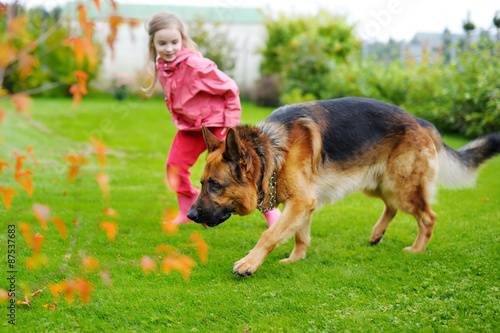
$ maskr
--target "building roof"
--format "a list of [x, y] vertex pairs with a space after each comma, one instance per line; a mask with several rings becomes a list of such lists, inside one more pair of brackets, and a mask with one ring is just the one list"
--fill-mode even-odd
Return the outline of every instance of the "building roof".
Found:
[[[127, 18], [134, 18], [142, 20], [150, 19], [153, 15], [159, 12], [166, 11], [176, 13], [181, 16], [183, 20], [190, 21], [202, 17], [205, 21], [227, 23], [250, 24], [260, 24], [263, 20], [263, 14], [258, 8], [246, 7], [241, 7], [213, 6], [209, 7], [191, 6], [165, 5], [131, 4], [118, 4], [118, 15]], [[113, 14], [113, 9], [108, 2], [101, 2], [101, 11], [99, 12], [93, 3], [87, 10], [87, 17], [99, 19], [104, 19]], [[69, 2], [64, 6], [63, 11], [70, 16], [78, 16], [77, 6], [78, 2]]]

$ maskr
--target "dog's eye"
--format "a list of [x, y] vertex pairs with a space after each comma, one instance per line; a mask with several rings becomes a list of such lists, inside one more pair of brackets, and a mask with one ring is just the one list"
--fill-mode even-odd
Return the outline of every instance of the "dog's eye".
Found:
[[218, 182], [212, 179], [209, 179], [208, 182], [209, 189], [215, 191], [220, 190], [223, 186]]

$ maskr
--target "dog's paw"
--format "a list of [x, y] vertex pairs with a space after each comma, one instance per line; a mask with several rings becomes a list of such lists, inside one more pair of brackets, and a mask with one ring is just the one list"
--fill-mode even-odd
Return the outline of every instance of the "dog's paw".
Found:
[[286, 258], [279, 261], [279, 263], [286, 263], [284, 264], [296, 262], [300, 260], [302, 260], [306, 258], [306, 256], [305, 254], [301, 255], [295, 255], [292, 253], [289, 258]]
[[371, 246], [376, 245], [382, 242], [384, 234], [385, 234], [385, 230], [383, 233], [382, 231], [382, 235], [378, 237], [372, 234], [370, 241]]
[[381, 243], [383, 239], [383, 236], [380, 237], [374, 240], [371, 240], [370, 243], [372, 246], [377, 245]]
[[236, 262], [233, 267], [233, 273], [240, 276], [244, 277], [249, 276], [255, 273], [260, 266], [260, 264], [253, 263], [253, 262], [246, 257]]
[[419, 249], [413, 246], [409, 246], [411, 247], [406, 247], [402, 250], [412, 253], [416, 253], [423, 252], [423, 250], [421, 249]]
[[[281, 260], [280, 259], [279, 263], [285, 263], [283, 264], [292, 263], [297, 261], [300, 259], [286, 258]], [[301, 259], [303, 259], [302, 257]]]

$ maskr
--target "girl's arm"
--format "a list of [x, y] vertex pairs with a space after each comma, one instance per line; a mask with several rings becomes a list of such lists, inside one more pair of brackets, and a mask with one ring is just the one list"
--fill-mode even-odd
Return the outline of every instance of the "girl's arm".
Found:
[[211, 62], [203, 67], [198, 73], [198, 80], [194, 83], [200, 91], [205, 91], [213, 95], [223, 96], [225, 100], [225, 122], [224, 127], [232, 127], [239, 123], [241, 115], [241, 106], [239, 96], [239, 90], [235, 82], [227, 75], [218, 69], [214, 63]]

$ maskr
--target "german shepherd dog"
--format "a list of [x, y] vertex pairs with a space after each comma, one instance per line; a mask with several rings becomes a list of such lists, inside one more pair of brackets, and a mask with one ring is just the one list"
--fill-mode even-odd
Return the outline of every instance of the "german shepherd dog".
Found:
[[423, 252], [432, 235], [436, 216], [430, 207], [438, 182], [447, 187], [473, 186], [479, 165], [500, 152], [500, 134], [496, 133], [476, 139], [457, 151], [444, 144], [437, 129], [430, 123], [414, 116], [399, 107], [373, 99], [348, 97], [339, 99], [301, 103], [278, 108], [266, 119], [255, 126], [242, 125], [229, 129], [223, 143], [203, 126], [203, 132], [208, 151], [201, 180], [202, 190], [188, 212], [189, 219], [213, 228], [229, 218], [232, 214], [247, 215], [258, 208], [263, 212], [283, 203], [283, 212], [274, 224], [264, 232], [256, 245], [245, 257], [234, 264], [233, 273], [242, 276], [253, 275], [278, 243], [285, 241], [293, 235], [295, 239], [294, 248], [289, 257], [280, 262], [294, 262], [305, 257], [310, 243], [310, 228], [312, 213], [321, 206], [336, 202], [356, 191], [382, 199], [386, 207], [373, 229], [370, 240], [371, 245], [379, 244], [388, 225], [399, 210], [414, 216], [418, 225], [418, 234], [413, 245], [403, 249], [410, 252]]

